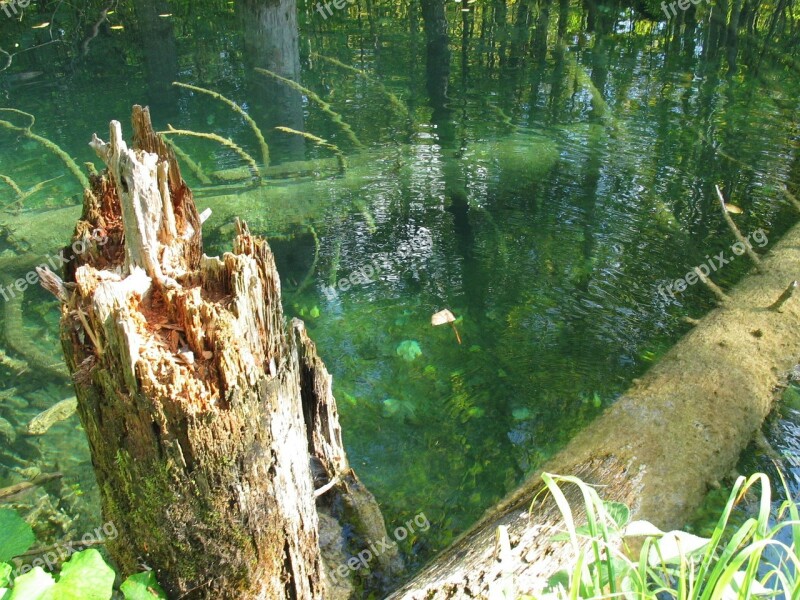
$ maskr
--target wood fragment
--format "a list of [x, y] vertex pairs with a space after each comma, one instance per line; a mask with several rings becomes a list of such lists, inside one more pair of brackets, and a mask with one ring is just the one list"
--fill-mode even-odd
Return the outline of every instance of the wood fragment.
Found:
[[76, 413], [77, 401], [76, 397], [72, 397], [61, 401], [34, 417], [27, 425], [27, 432], [31, 435], [43, 435], [54, 425], [69, 418]]

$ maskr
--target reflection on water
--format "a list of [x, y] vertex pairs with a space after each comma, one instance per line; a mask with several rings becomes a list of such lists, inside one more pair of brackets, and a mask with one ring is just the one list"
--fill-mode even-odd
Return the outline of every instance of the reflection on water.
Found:
[[[206, 225], [209, 253], [228, 247], [233, 216], [243, 216], [257, 233], [270, 236], [283, 278], [287, 313], [303, 317], [333, 375], [350, 458], [394, 525], [424, 511], [431, 530], [405, 542], [422, 559], [446, 544], [609, 404], [684, 332], [681, 316], [699, 317], [713, 300], [698, 285], [673, 300], [657, 292], [661, 283], [674, 280], [732, 243], [713, 195], [716, 184], [745, 212], [736, 219], [743, 232], [763, 228], [773, 242], [793, 220], [780, 190], [800, 185], [796, 138], [797, 71], [775, 44], [759, 58], [760, 42], [734, 35], [722, 40], [715, 20], [707, 27], [682, 16], [677, 30], [634, 18], [624, 6], [487, 1], [464, 11], [430, 0], [408, 6], [373, 0], [370, 10], [347, 9], [324, 21], [294, 0], [178, 3], [150, 0], [118, 8], [90, 35], [101, 9], [60, 16], [62, 28], [30, 29], [46, 16], [30, 11], [22, 21], [0, 23], [25, 48], [64, 36], [55, 43], [16, 55], [0, 81], [4, 104], [36, 115], [33, 131], [64, 147], [79, 163], [93, 159], [85, 145], [91, 132], [103, 133], [112, 117], [126, 121], [132, 102], [151, 103], [156, 126], [217, 133], [260, 158], [259, 143], [246, 123], [221, 101], [170, 85], [175, 80], [215, 90], [240, 104], [258, 122], [271, 149], [267, 185], [254, 189], [243, 182], [212, 188], [185, 170], [203, 208], [215, 211]], [[88, 452], [74, 417], [33, 438], [23, 432], [28, 420], [71, 394], [66, 378], [42, 369], [58, 362], [57, 307], [43, 292], [32, 289], [3, 309], [4, 352], [1, 357], [0, 488], [43, 471], [65, 475], [19, 502], [35, 509], [40, 539], [89, 530], [100, 521]], [[0, 169], [25, 191], [52, 178], [20, 202], [12, 186], [0, 187], [0, 282], [7, 286], [66, 240], [79, 213], [80, 187], [58, 158], [21, 129], [0, 128]], [[243, 167], [240, 155], [207, 139], [173, 138], [204, 175]], [[339, 176], [333, 149], [275, 129], [278, 125], [320, 136], [347, 153], [348, 171]], [[446, 307], [456, 315], [461, 345], [448, 327], [432, 327], [431, 316]], [[731, 285], [748, 267], [741, 259], [714, 274], [718, 285]], [[394, 257], [378, 274], [353, 282], [350, 276], [384, 256]], [[254, 72], [256, 66], [301, 84], [306, 90]], [[24, 115], [1, 112], [0, 119], [24, 127]], [[366, 149], [358, 150], [342, 124], [348, 124]], [[420, 231], [430, 232], [431, 245], [412, 243]]]

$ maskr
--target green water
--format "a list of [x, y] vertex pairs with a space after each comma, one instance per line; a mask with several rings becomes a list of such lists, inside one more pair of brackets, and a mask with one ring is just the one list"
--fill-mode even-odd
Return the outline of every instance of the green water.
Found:
[[[282, 278], [287, 315], [303, 317], [334, 379], [350, 462], [377, 497], [391, 525], [424, 512], [433, 526], [405, 546], [420, 562], [444, 546], [606, 407], [686, 330], [682, 316], [701, 317], [714, 299], [699, 284], [674, 298], [658, 292], [663, 283], [673, 281], [735, 242], [720, 215], [714, 185], [745, 211], [735, 219], [745, 235], [763, 227], [770, 246], [795, 219], [781, 189], [799, 187], [797, 45], [778, 32], [720, 36], [719, 23], [681, 14], [679, 29], [647, 21], [618, 4], [479, 1], [467, 12], [448, 2], [446, 38], [435, 36], [436, 20], [423, 21], [419, 4], [373, 0], [322, 19], [311, 5], [277, 2], [121, 2], [90, 37], [104, 5], [91, 1], [76, 8], [41, 2], [14, 21], [0, 14], [0, 48], [15, 55], [0, 77], [1, 103], [36, 115], [33, 131], [59, 144], [79, 163], [97, 161], [87, 144], [93, 131], [106, 138], [109, 119], [127, 122], [132, 103], [149, 103], [156, 127], [212, 132], [232, 139], [260, 161], [259, 144], [242, 119], [217, 100], [170, 86], [175, 80], [216, 90], [241, 104], [259, 124], [270, 147], [272, 166], [333, 157], [332, 151], [274, 129], [283, 125], [327, 138], [347, 155], [348, 169], [342, 176], [331, 159], [311, 173], [287, 179], [268, 178], [265, 186], [208, 187], [184, 169], [201, 207], [214, 210], [204, 229], [208, 254], [228, 249], [236, 214], [272, 241]], [[2, 389], [17, 389], [0, 403], [0, 414], [18, 433], [0, 446], [0, 488], [39, 471], [63, 471], [63, 479], [19, 503], [23, 513], [35, 506], [38, 537], [78, 536], [97, 527], [99, 501], [83, 436], [75, 416], [36, 438], [21, 432], [34, 415], [71, 393], [67, 381], [32, 368], [22, 372], [0, 365]], [[6, 258], [2, 283], [25, 275], [25, 260], [57, 253], [79, 215], [80, 187], [63, 163], [34, 140], [0, 127], [0, 174], [10, 175], [24, 191], [52, 178], [19, 207], [9, 186], [0, 185], [0, 260]], [[59, 360], [57, 303], [39, 290], [28, 290], [22, 304], [28, 341]], [[244, 167], [240, 156], [208, 140], [174, 138], [207, 172]], [[258, 66], [294, 79], [329, 103], [356, 134], [350, 137], [312, 98], [253, 71]], [[379, 275], [333, 294], [325, 289], [378, 259], [383, 266]], [[721, 287], [730, 286], [748, 269], [747, 258], [738, 258], [712, 276]], [[21, 237], [20, 223], [38, 223], [44, 210], [76, 205], [75, 210]], [[446, 307], [456, 315], [461, 345], [450, 326], [431, 327], [431, 315]], [[317, 57], [328, 56], [363, 71], [365, 76]], [[0, 119], [25, 124], [23, 115], [0, 112]], [[9, 356], [25, 359], [9, 344]]]

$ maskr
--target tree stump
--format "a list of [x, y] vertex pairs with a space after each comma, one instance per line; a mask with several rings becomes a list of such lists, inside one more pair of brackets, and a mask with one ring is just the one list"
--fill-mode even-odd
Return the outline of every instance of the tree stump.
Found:
[[[101, 493], [104, 518], [114, 523], [121, 534], [107, 547], [124, 574], [140, 570], [142, 563], [152, 567], [171, 598], [260, 599], [345, 597], [352, 590], [351, 577], [332, 585], [329, 575], [348, 548], [366, 547], [371, 539], [386, 535], [384, 522], [373, 496], [361, 485], [346, 460], [330, 377], [299, 320], [287, 327], [282, 311], [280, 281], [270, 247], [239, 222], [232, 252], [216, 258], [203, 255], [201, 221], [173, 154], [153, 130], [147, 108], [133, 109], [134, 148], [126, 147], [119, 122], [111, 121], [109, 143], [94, 137], [91, 145], [109, 168], [94, 178], [73, 238], [87, 246], [67, 267], [64, 285], [56, 276], [44, 277], [45, 285], [62, 299], [61, 337]], [[377, 558], [377, 572], [393, 576], [403, 567], [395, 550]], [[319, 542], [317, 502], [325, 513], [327, 548], [335, 547], [326, 568]]]

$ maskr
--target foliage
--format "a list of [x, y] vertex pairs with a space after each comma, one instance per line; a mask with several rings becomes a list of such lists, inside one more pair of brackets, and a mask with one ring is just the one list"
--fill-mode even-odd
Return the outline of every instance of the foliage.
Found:
[[[797, 549], [800, 538], [800, 517], [797, 506], [787, 488], [787, 500], [779, 509], [774, 523], [771, 519], [771, 490], [769, 478], [763, 474], [738, 478], [722, 514], [710, 538], [703, 538], [681, 531], [663, 532], [647, 521], [631, 521], [629, 509], [620, 503], [603, 501], [595, 489], [576, 478], [545, 474], [541, 477], [565, 518], [566, 532], [561, 538], [569, 541], [575, 553], [571, 570], [560, 571], [552, 576], [542, 599], [619, 597], [629, 599], [675, 598], [682, 600], [703, 600], [783, 595], [788, 598], [796, 598], [800, 592]], [[738, 526], [730, 527], [730, 520], [734, 508], [758, 483], [760, 488], [757, 514]], [[577, 526], [573, 510], [560, 487], [565, 484], [578, 486], [584, 502], [587, 523]]]
[[[64, 565], [56, 578], [38, 566], [14, 578], [12, 565], [6, 562], [0, 562], [0, 600], [108, 600], [112, 598], [115, 573], [97, 550], [90, 549], [74, 553]], [[0, 528], [5, 534], [0, 541], [0, 557], [5, 561], [26, 552], [32, 545], [35, 539], [32, 529], [14, 510], [0, 510]], [[132, 575], [122, 584], [121, 589], [126, 600], [153, 600], [166, 597], [164, 590], [158, 585], [152, 571]]]

